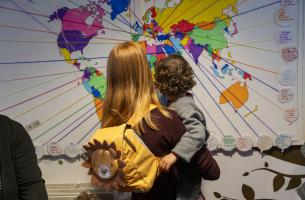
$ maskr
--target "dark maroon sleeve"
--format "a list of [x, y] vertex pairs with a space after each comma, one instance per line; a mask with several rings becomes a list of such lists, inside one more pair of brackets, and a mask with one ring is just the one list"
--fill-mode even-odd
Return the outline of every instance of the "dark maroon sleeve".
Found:
[[166, 122], [165, 129], [164, 140], [166, 141], [168, 146], [170, 146], [170, 150], [172, 150], [180, 140], [182, 136], [185, 132], [185, 128], [181, 120], [177, 114], [177, 113], [173, 111], [169, 114], [171, 114], [171, 118], [167, 124]]
[[166, 155], [171, 152], [171, 151], [180, 140], [185, 131], [184, 126], [177, 114], [173, 111], [169, 111], [170, 115], [170, 118], [168, 118], [163, 115], [156, 109], [151, 111], [152, 115], [152, 120], [157, 126], [159, 130], [154, 130], [148, 127], [148, 125], [144, 122], [143, 126], [145, 131], [141, 135], [142, 139], [147, 146], [155, 155], [160, 157]]
[[[169, 111], [172, 117], [168, 118], [163, 115], [156, 109], [151, 111], [152, 117], [153, 122], [158, 126], [158, 130], [150, 129], [144, 121], [143, 126], [145, 131], [141, 133], [141, 138], [149, 149], [151, 150], [153, 154], [159, 157], [167, 155], [180, 140], [181, 137], [184, 133], [184, 127], [181, 121], [176, 113], [172, 111]], [[132, 193], [132, 199], [135, 200], [164, 200], [162, 199], [171, 200], [176, 200], [177, 175], [175, 166], [167, 172], [161, 172], [150, 191], [146, 193]]]
[[212, 156], [206, 146], [203, 146], [194, 156], [191, 161], [191, 164], [197, 166], [197, 169], [199, 169], [199, 171], [203, 179], [208, 180], [217, 180], [220, 176], [220, 169], [216, 161]]

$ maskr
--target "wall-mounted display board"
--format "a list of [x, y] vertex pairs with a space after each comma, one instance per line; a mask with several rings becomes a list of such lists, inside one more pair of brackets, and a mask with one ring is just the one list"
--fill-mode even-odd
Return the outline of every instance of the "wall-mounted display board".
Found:
[[100, 120], [106, 85], [105, 76], [107, 57], [112, 47], [118, 43], [131, 40], [138, 42], [143, 46], [152, 70], [157, 60], [170, 54], [179, 53], [187, 59], [194, 70], [197, 83], [192, 92], [198, 105], [203, 111], [207, 120], [207, 126], [211, 133], [208, 146], [212, 150], [221, 148], [228, 152], [234, 149], [244, 152], [257, 146], [262, 152], [276, 146], [284, 151], [292, 145], [301, 143], [304, 138], [304, 33], [303, 0], [228, 0], [224, 1], [214, 0], [83, 0], [49, 0], [45, 1], [27, 0], [16, 0], [10, 1], [0, 0], [0, 113], [8, 116], [22, 123], [28, 131], [35, 145], [38, 158], [65, 157], [76, 160], [81, 152], [81, 147], [95, 130], [101, 126]]

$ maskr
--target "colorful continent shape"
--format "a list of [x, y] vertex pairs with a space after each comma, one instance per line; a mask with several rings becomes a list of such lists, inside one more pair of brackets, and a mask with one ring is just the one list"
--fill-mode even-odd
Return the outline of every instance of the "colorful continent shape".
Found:
[[243, 87], [241, 84], [239, 81], [235, 83], [231, 85], [231, 86], [221, 93], [219, 102], [220, 104], [224, 104], [228, 102], [231, 102], [235, 109], [237, 109], [241, 108], [248, 99], [249, 97], [249, 95], [246, 83], [244, 83]]

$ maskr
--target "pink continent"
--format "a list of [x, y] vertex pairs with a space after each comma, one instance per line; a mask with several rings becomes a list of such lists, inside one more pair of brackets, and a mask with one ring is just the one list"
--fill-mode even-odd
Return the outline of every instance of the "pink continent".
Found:
[[[103, 26], [100, 19], [96, 17], [94, 19], [91, 25], [86, 23], [86, 19], [94, 14], [87, 9], [79, 9], [75, 8], [68, 11], [67, 12], [64, 17], [62, 21], [63, 25], [62, 26], [63, 30], [76, 30], [82, 32], [84, 35], [89, 36], [93, 36], [97, 35], [97, 31], [103, 29]], [[101, 9], [99, 9], [99, 16], [100, 16], [104, 15], [104, 11]]]

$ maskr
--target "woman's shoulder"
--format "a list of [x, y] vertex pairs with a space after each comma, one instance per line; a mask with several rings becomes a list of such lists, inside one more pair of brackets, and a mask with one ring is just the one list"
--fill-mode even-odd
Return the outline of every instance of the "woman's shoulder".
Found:
[[179, 117], [178, 116], [178, 114], [173, 109], [165, 108], [165, 112], [166, 110], [169, 114], [169, 117], [165, 116], [159, 109], [155, 108], [152, 111], [151, 109], [151, 113], [152, 117], [158, 117], [171, 120], [173, 118]]
[[150, 129], [151, 133], [153, 132], [158, 134], [150, 134], [155, 136], [152, 136], [156, 138], [160, 141], [157, 143], [162, 143], [162, 140], [165, 146], [167, 146], [169, 151], [166, 151], [166, 153], [169, 153], [170, 149], [172, 149], [180, 139], [185, 131], [185, 128], [182, 122], [176, 112], [172, 110], [168, 109], [167, 110], [169, 114], [169, 116], [168, 117], [162, 114], [158, 109], [155, 109], [151, 111], [151, 118], [153, 122], [154, 122], [158, 129], [159, 130], [154, 130]]
[[174, 110], [166, 108], [165, 110], [169, 113], [169, 116], [165, 116], [161, 111], [156, 108], [152, 110], [151, 111], [151, 116], [152, 120], [160, 125], [165, 124], [169, 125], [170, 124], [174, 124], [179, 125], [180, 123], [182, 124], [181, 120], [177, 113]]

